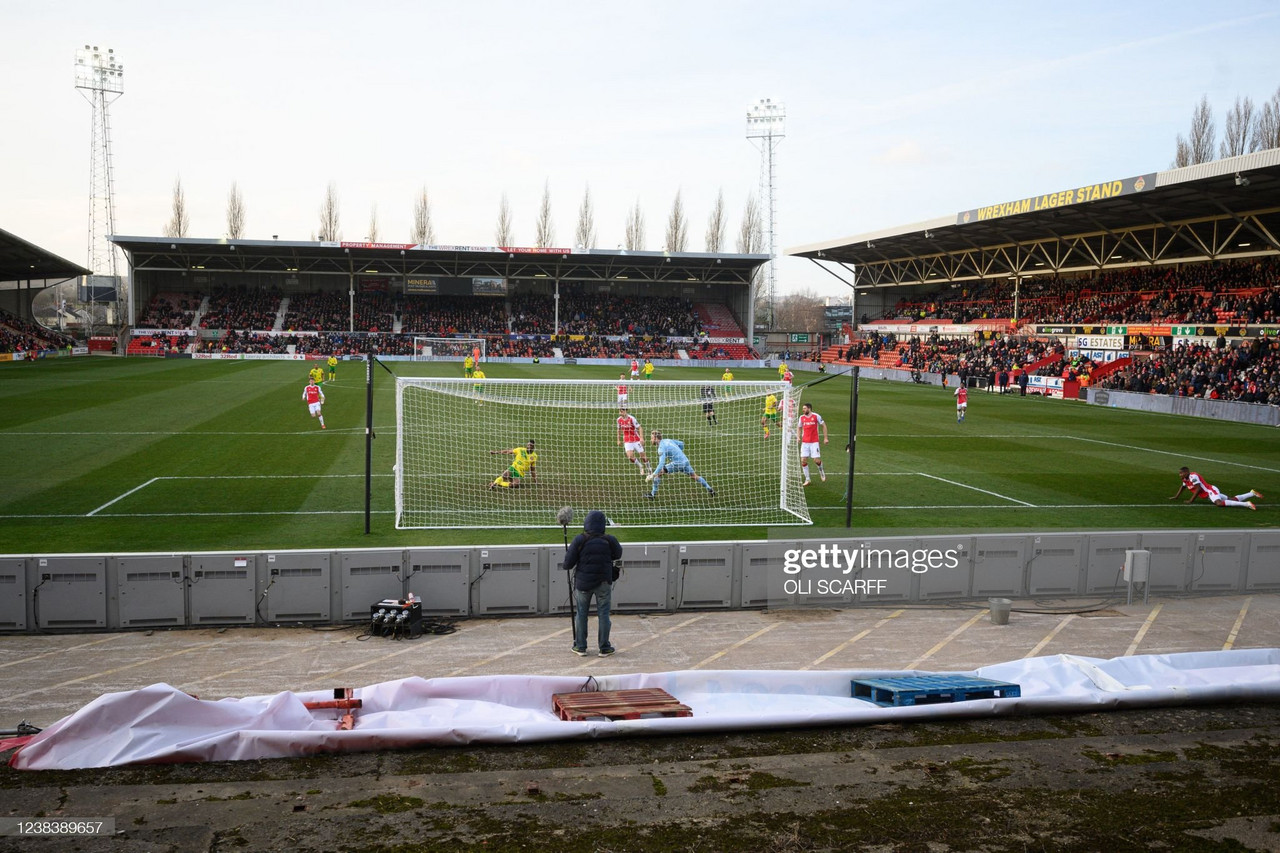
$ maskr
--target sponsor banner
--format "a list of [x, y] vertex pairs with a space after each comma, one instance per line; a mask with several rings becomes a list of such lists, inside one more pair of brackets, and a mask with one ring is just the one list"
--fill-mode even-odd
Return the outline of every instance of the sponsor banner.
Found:
[[370, 293], [389, 293], [390, 289], [390, 279], [386, 278], [371, 278], [365, 277], [360, 279], [360, 288], [361, 292]]
[[1074, 337], [1069, 346], [1083, 350], [1121, 350], [1125, 349], [1125, 338], [1121, 336], [1096, 336], [1085, 335]]
[[1138, 193], [1155, 184], [1155, 173], [1067, 189], [1038, 196], [1030, 197], [960, 212], [957, 216], [957, 224], [961, 225], [1015, 215], [1020, 215], [1053, 209], [1069, 205], [1103, 200]]
[[1064, 395], [1063, 391], [1064, 381], [1061, 377], [1037, 376], [1028, 376], [1028, 392], [1039, 393], [1045, 396], [1055, 398], [1062, 398]]
[[73, 356], [78, 355], [85, 355], [89, 354], [89, 347], [73, 347], [71, 351]]
[[278, 353], [246, 353], [241, 356], [245, 360], [289, 360], [293, 361], [302, 360], [306, 360], [309, 358], [322, 358], [318, 356], [308, 356], [300, 354]]
[[11, 362], [15, 360], [20, 360], [13, 353], [3, 352], [0, 355], [0, 362]]
[[198, 331], [189, 328], [183, 329], [141, 328], [132, 328], [131, 334], [137, 336], [173, 336], [177, 337], [188, 336], [198, 336]]
[[238, 353], [193, 353], [190, 358], [201, 360], [241, 360], [243, 356]]
[[1128, 358], [1128, 351], [1106, 350], [1067, 349], [1067, 355], [1073, 358], [1077, 357], [1086, 358], [1096, 363], [1104, 363], [1113, 361], [1119, 358]]
[[362, 241], [353, 242], [343, 241], [337, 244], [343, 248], [387, 249], [392, 250], [407, 250], [415, 248], [415, 244], [389, 243], [377, 243]]
[[[703, 340], [715, 344], [745, 344], [745, 337], [704, 337]], [[667, 339], [670, 340], [677, 340], [675, 339]]]
[[437, 279], [433, 278], [405, 278], [405, 292], [409, 294], [435, 294], [439, 292], [439, 287]]
[[914, 324], [867, 324], [859, 326], [859, 331], [869, 331], [881, 334], [892, 333], [896, 335], [925, 336], [936, 333], [942, 336], [968, 336], [978, 333], [990, 333], [994, 331], [998, 334], [1009, 328], [1008, 322], [993, 323], [989, 321], [985, 323], [959, 324], [930, 324], [926, 323]]
[[502, 247], [498, 250], [510, 253], [533, 254], [570, 254], [571, 250], [567, 248], [516, 247]]

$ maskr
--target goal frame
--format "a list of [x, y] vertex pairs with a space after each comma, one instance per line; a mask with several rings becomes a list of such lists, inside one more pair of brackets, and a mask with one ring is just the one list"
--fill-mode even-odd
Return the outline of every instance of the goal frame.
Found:
[[[746, 509], [775, 515], [748, 521], [699, 520], [613, 522], [609, 506], [574, 506], [574, 510], [603, 509], [614, 524], [638, 527], [756, 526], [812, 525], [804, 490], [799, 483], [799, 434], [797, 426], [803, 388], [777, 381], [733, 381], [736, 400], [763, 398], [772, 392], [778, 396], [779, 432], [778, 441], [768, 440], [771, 453], [777, 453], [776, 501]], [[474, 379], [396, 376], [396, 463], [394, 468], [395, 526], [397, 529], [456, 529], [477, 527], [478, 521], [464, 507], [442, 509], [437, 514], [448, 518], [440, 523], [405, 523], [406, 440], [411, 434], [406, 427], [405, 395], [408, 389], [434, 386], [433, 389], [460, 398], [476, 399]], [[618, 405], [613, 394], [619, 380], [573, 380], [573, 379], [483, 379], [484, 402], [492, 404], [503, 388], [537, 386], [606, 390], [600, 400], [575, 406], [616, 412]], [[698, 391], [705, 386], [725, 387], [718, 380], [629, 380], [631, 389], [666, 386]], [[554, 521], [555, 511], [546, 506], [546, 522], [528, 522], [521, 518], [503, 517], [499, 525], [505, 528], [546, 529], [560, 526]], [[690, 405], [690, 399], [638, 405], [630, 402], [629, 409], [648, 409]], [[573, 505], [572, 494], [564, 505]]]
[[[487, 354], [487, 339], [483, 338], [457, 337], [437, 337], [414, 335], [413, 340], [413, 361], [417, 362], [444, 361], [455, 361], [465, 357], [478, 347], [480, 351], [480, 361], [485, 361]], [[422, 350], [424, 346], [430, 345], [434, 342], [456, 346], [460, 345], [468, 349], [461, 355], [423, 355]]]

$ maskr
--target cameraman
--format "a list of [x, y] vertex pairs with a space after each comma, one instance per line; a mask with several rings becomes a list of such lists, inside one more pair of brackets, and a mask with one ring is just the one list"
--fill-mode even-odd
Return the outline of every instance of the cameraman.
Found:
[[605, 533], [607, 520], [603, 512], [596, 510], [588, 513], [584, 525], [584, 532], [577, 535], [569, 545], [564, 564], [566, 569], [575, 570], [574, 591], [575, 608], [573, 652], [581, 657], [587, 655], [587, 617], [592, 597], [595, 598], [598, 620], [598, 644], [600, 656], [610, 656], [616, 651], [610, 642], [610, 613], [612, 584], [618, 577], [621, 570], [615, 566], [622, 556], [622, 548], [615, 536]]

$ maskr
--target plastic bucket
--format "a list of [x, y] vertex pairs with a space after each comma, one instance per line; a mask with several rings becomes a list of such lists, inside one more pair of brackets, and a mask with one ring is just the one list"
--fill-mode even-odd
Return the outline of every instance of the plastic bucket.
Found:
[[990, 598], [989, 602], [991, 622], [996, 625], [1007, 625], [1012, 607], [1012, 600], [1003, 598]]

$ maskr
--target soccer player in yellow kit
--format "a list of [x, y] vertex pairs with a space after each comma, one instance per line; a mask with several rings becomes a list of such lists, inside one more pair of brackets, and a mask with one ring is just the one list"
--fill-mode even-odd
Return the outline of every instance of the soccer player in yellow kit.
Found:
[[779, 415], [778, 410], [778, 400], [776, 395], [771, 393], [766, 398], [764, 408], [764, 412], [761, 421], [764, 431], [764, 437], [768, 438], [771, 432], [771, 428], [777, 423]]
[[536, 465], [538, 456], [534, 449], [535, 445], [533, 440], [529, 440], [526, 446], [503, 450], [490, 451], [490, 455], [511, 455], [513, 458], [510, 466], [487, 487], [491, 490], [497, 487], [508, 488], [515, 488], [521, 485], [521, 481], [527, 479], [531, 482], [536, 482]]

